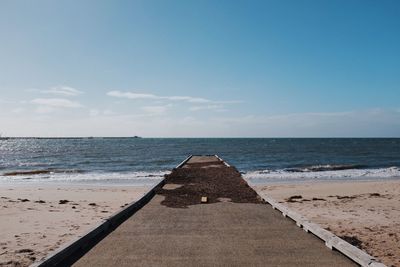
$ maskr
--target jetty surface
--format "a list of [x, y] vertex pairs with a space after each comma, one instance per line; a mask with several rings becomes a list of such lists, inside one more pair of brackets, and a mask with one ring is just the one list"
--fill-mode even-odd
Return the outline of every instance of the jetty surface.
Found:
[[154, 197], [143, 207], [102, 240], [74, 264], [74, 266], [359, 266], [338, 252], [327, 248], [321, 240], [297, 227], [295, 223], [265, 203], [241, 176], [239, 172], [214, 156], [194, 156], [188, 161], [165, 178], [165, 183], [156, 188]]

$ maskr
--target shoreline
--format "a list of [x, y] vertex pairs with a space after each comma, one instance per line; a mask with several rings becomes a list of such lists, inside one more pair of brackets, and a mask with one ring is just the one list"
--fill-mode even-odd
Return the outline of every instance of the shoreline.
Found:
[[130, 203], [141, 198], [152, 187], [148, 186], [103, 186], [61, 185], [16, 185], [11, 186], [0, 185], [0, 229], [0, 266], [28, 266], [34, 262], [40, 260], [64, 244], [83, 234], [101, 221]]
[[346, 181], [322, 182], [318, 181], [299, 183], [251, 185], [255, 190], [264, 192], [274, 199], [317, 224], [365, 251], [380, 260], [388, 266], [400, 266], [400, 180], [396, 180], [364, 181]]

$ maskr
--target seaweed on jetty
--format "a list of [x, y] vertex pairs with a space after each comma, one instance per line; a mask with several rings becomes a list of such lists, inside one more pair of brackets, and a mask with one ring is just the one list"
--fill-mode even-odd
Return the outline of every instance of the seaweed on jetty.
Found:
[[156, 189], [156, 193], [166, 197], [160, 204], [173, 208], [186, 208], [191, 205], [201, 204], [201, 197], [206, 196], [208, 199], [208, 203], [215, 203], [228, 200], [229, 198], [231, 202], [240, 203], [263, 203], [263, 201], [258, 195], [247, 183], [241, 176], [239, 172], [233, 167], [227, 167], [221, 162], [213, 162], [211, 163], [188, 163], [182, 168], [174, 169], [172, 173], [166, 177], [166, 184], [177, 184], [182, 186], [172, 190], [160, 188]]

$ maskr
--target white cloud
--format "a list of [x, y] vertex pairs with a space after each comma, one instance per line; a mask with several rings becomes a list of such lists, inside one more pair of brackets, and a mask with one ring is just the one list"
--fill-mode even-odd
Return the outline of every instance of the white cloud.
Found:
[[275, 115], [251, 115], [240, 117], [222, 117], [213, 119], [217, 124], [226, 126], [226, 132], [230, 132], [234, 131], [237, 136], [280, 137], [367, 137], [376, 136], [374, 137], [400, 136], [400, 115], [392, 110], [386, 110], [382, 109], [378, 113], [376, 108], [368, 110], [350, 111], [344, 112], [298, 113]]
[[175, 101], [186, 101], [192, 103], [210, 103], [214, 101], [208, 99], [195, 97], [185, 96], [171, 96], [169, 97], [161, 97], [161, 99], [165, 99]]
[[128, 136], [138, 135], [143, 136], [176, 137], [400, 137], [400, 113], [395, 109], [381, 109], [379, 113], [377, 109], [339, 112], [278, 114], [274, 115], [251, 115], [233, 116], [228, 113], [210, 116], [204, 116], [196, 113], [180, 114], [169, 112], [169, 105], [151, 105], [138, 109], [139, 113], [131, 114], [120, 114], [106, 115], [107, 110], [99, 109], [82, 109], [77, 112], [70, 112], [64, 116], [57, 117], [53, 116], [48, 116], [44, 114], [59, 109], [52, 106], [37, 104], [36, 111], [39, 115], [26, 109], [24, 116], [16, 116], [10, 113], [0, 112], [0, 124], [8, 136]]
[[78, 108], [83, 106], [78, 102], [69, 100], [70, 99], [56, 98], [38, 98], [31, 100], [30, 103], [44, 106], [58, 108]]
[[135, 99], [158, 99], [160, 98], [155, 95], [151, 94], [136, 93], [128, 92], [115, 91], [111, 91], [106, 94], [109, 96], [122, 98]]
[[69, 96], [76, 96], [82, 94], [83, 92], [71, 87], [65, 86], [55, 86], [57, 87], [53, 87], [48, 90], [44, 90], [40, 92], [45, 93], [58, 95]]
[[45, 90], [33, 89], [29, 89], [26, 91], [34, 92], [38, 92], [44, 94], [50, 94], [62, 96], [66, 97], [70, 97], [77, 96], [81, 94], [83, 94], [83, 92], [74, 88], [67, 86], [55, 86]]
[[192, 103], [205, 104], [210, 103], [229, 104], [240, 103], [240, 101], [216, 101], [204, 98], [187, 96], [158, 96], [153, 94], [141, 93], [128, 92], [116, 91], [111, 91], [107, 93], [108, 96], [121, 98], [134, 99], [140, 99], [159, 100], [180, 101]]
[[92, 117], [94, 117], [102, 115], [108, 116], [115, 115], [115, 112], [109, 109], [106, 109], [102, 111], [98, 109], [90, 109], [89, 111], [89, 115]]
[[194, 106], [189, 108], [190, 111], [197, 111], [208, 110], [212, 110], [216, 111], [221, 112], [227, 111], [227, 109], [225, 109], [223, 105], [217, 104], [215, 105], [208, 105], [198, 106]]

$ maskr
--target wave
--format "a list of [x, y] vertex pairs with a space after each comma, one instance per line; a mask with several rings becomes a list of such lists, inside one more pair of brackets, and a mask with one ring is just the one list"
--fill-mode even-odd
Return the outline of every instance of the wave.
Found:
[[152, 184], [161, 180], [165, 175], [171, 173], [168, 171], [159, 171], [147, 172], [143, 171], [127, 172], [84, 172], [77, 170], [56, 170], [58, 171], [50, 170], [38, 170], [34, 171], [23, 171], [7, 173], [8, 175], [3, 174], [0, 178], [0, 183], [21, 183], [32, 182], [47, 183], [47, 182], [76, 184], [88, 183], [103, 184], [145, 184], [143, 185]]
[[7, 172], [1, 175], [4, 176], [11, 176], [30, 175], [51, 174], [60, 173], [82, 173], [85, 171], [73, 169], [68, 169], [64, 170], [60, 169], [46, 169], [42, 170], [38, 170], [22, 171]]
[[381, 178], [393, 178], [400, 177], [400, 170], [398, 167], [378, 168], [373, 168], [369, 169], [365, 168], [347, 168], [337, 167], [329, 165], [331, 167], [315, 168], [313, 171], [312, 168], [305, 168], [298, 171], [294, 171], [291, 169], [269, 170], [251, 171], [244, 174], [244, 178], [251, 180], [275, 180], [318, 179], [322, 180], [327, 179], [333, 179], [337, 178], [341, 179], [346, 178], [344, 179]]
[[357, 169], [361, 169], [367, 167], [363, 165], [349, 164], [327, 164], [325, 165], [313, 165], [300, 168], [289, 168], [285, 169], [286, 171], [291, 172], [310, 172], [329, 171], [342, 170]]

